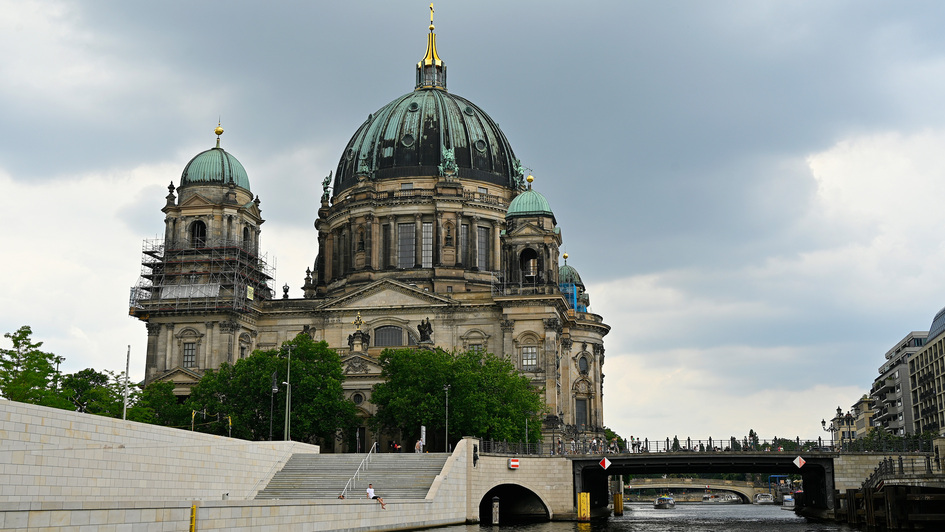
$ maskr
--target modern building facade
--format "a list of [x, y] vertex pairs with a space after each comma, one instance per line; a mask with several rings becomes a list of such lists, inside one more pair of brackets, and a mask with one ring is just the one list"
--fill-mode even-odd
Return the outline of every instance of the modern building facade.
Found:
[[[280, 298], [271, 286], [272, 272], [259, 248], [262, 220], [259, 198], [252, 193], [247, 173], [237, 159], [220, 146], [221, 127], [217, 129], [217, 146], [196, 155], [184, 168], [178, 186], [171, 182], [164, 209], [164, 239], [144, 242], [141, 278], [132, 291], [131, 314], [147, 324], [148, 340], [145, 382], [172, 381], [183, 396], [205, 371], [247, 356], [254, 350], [275, 348], [302, 332], [324, 341], [341, 354], [347, 377], [345, 391], [365, 419], [375, 412], [369, 394], [381, 376], [377, 358], [385, 348], [430, 345], [450, 350], [482, 350], [506, 356], [543, 392], [547, 408], [544, 432], [581, 438], [602, 437], [604, 337], [611, 328], [587, 309], [591, 301], [576, 269], [559, 259], [564, 234], [547, 200], [534, 187], [497, 123], [473, 102], [447, 91], [445, 63], [439, 58], [432, 22], [424, 56], [416, 66], [415, 88], [369, 115], [344, 147], [336, 170], [321, 182], [321, 194], [314, 193], [317, 243], [311, 268], [298, 274], [303, 297], [290, 299], [286, 285]], [[370, 434], [365, 423], [359, 441], [383, 440], [388, 436]]]
[[885, 353], [885, 362], [879, 367], [879, 375], [871, 386], [870, 396], [874, 401], [874, 409], [873, 426], [895, 435], [913, 434], [914, 426], [912, 397], [909, 376], [909, 361], [914, 354], [922, 349], [928, 336], [928, 331], [912, 331], [903, 338]]
[[929, 431], [941, 434], [945, 425], [945, 333], [945, 307], [934, 316], [925, 345], [908, 360], [913, 419], [913, 433], [918, 434]]

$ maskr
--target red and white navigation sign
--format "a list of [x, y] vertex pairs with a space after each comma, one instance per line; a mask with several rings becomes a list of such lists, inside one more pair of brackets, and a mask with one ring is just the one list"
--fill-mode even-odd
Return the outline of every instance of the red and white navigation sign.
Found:
[[605, 456], [599, 463], [604, 470], [608, 469], [611, 464], [611, 462]]
[[806, 462], [801, 456], [798, 456], [793, 462], [798, 468], [802, 468], [803, 466]]

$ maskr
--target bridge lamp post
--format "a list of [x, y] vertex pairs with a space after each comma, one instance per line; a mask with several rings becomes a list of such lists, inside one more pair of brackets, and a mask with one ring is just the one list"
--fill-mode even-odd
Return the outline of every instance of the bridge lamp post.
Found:
[[[821, 423], [823, 431], [831, 433], [831, 448], [833, 449], [835, 445], [836, 434], [839, 430], [837, 424], [832, 421], [829, 428], [827, 427], [827, 423], [825, 419], [822, 419]], [[842, 411], [839, 406], [837, 409], [837, 415], [834, 420], [838, 419], [842, 415]]]

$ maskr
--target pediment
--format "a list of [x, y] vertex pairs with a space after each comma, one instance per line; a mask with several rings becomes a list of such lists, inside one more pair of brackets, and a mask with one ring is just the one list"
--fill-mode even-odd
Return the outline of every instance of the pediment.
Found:
[[522, 224], [517, 224], [514, 229], [506, 233], [507, 236], [519, 237], [520, 236], [544, 236], [554, 232], [552, 231], [538, 226], [532, 223], [526, 223]]
[[200, 381], [203, 375], [201, 372], [178, 366], [155, 378], [154, 381], [166, 382], [166, 381], [181, 385], [191, 384], [195, 384]]
[[250, 201], [242, 207], [242, 210], [249, 215], [254, 217], [257, 219], [261, 219], [261, 211], [255, 201]]
[[193, 207], [212, 206], [217, 205], [206, 197], [198, 193], [191, 196], [184, 202], [179, 204], [178, 207], [182, 208]]
[[361, 354], [355, 354], [343, 358], [341, 362], [344, 369], [344, 375], [379, 375], [381, 372], [381, 366], [374, 358]]
[[426, 292], [417, 288], [398, 281], [388, 280], [380, 280], [356, 291], [325, 304], [321, 309], [330, 310], [338, 310], [349, 309], [358, 311], [371, 308], [420, 308], [424, 307], [453, 305], [456, 303], [448, 298]]

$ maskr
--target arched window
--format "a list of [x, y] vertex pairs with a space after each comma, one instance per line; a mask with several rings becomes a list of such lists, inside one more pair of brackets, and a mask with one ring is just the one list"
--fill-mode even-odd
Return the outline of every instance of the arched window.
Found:
[[375, 347], [401, 346], [405, 345], [404, 340], [404, 332], [402, 328], [395, 326], [383, 326], [375, 329], [374, 333], [375, 343]]
[[533, 249], [527, 247], [520, 255], [519, 261], [520, 265], [522, 281], [526, 283], [536, 283], [539, 279], [539, 264], [537, 252]]
[[365, 231], [363, 227], [358, 228], [357, 243], [357, 251], [365, 251]]
[[242, 233], [242, 240], [245, 247], [252, 245], [251, 238], [251, 232], [249, 227], [244, 227]]
[[190, 240], [193, 247], [203, 247], [206, 243], [206, 237], [207, 231], [206, 224], [202, 221], [199, 220], [192, 223], [190, 229]]

